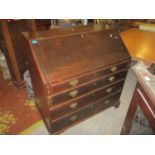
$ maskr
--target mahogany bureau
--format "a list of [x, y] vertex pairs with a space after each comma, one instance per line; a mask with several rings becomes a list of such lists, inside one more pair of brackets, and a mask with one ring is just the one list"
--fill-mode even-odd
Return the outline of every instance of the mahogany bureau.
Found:
[[100, 112], [109, 107], [113, 106], [118, 107], [119, 105], [119, 100], [130, 63], [130, 56], [119, 35], [117, 32], [110, 30], [103, 30], [102, 25], [76, 27], [69, 29], [58, 29], [41, 32], [37, 32], [33, 34], [25, 32], [23, 34], [25, 38], [25, 44], [27, 44], [27, 60], [28, 60], [32, 83], [36, 98], [36, 103], [50, 134], [59, 134], [68, 128]]

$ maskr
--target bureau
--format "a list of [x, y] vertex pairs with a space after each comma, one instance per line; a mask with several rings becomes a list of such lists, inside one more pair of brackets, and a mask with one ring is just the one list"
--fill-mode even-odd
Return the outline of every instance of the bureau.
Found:
[[130, 56], [119, 35], [116, 31], [110, 30], [103, 30], [102, 25], [93, 25], [91, 26], [86, 26], [76, 27], [69, 29], [58, 29], [32, 33], [25, 32], [23, 33], [27, 50], [26, 55], [28, 61], [31, 78], [36, 100], [36, 104], [40, 112], [50, 134], [59, 134], [68, 128], [100, 112], [109, 107], [113, 106], [118, 107], [120, 103], [119, 100], [130, 63]]

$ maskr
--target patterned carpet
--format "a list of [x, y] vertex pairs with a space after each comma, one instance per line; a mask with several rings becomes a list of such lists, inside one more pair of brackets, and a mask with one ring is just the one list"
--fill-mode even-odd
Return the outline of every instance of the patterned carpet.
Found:
[[35, 103], [30, 100], [27, 99], [27, 94], [26, 89], [18, 90], [15, 88], [11, 82], [12, 81], [4, 81], [1, 72], [0, 75], [0, 134], [3, 135], [18, 134], [25, 133], [22, 131], [25, 131], [30, 128], [36, 126], [35, 124], [39, 124], [38, 123], [41, 119], [41, 117], [37, 110], [35, 106]]

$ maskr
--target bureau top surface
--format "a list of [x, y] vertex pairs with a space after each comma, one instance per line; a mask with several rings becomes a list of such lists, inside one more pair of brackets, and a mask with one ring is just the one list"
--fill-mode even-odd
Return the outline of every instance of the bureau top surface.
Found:
[[54, 31], [36, 33], [36, 37], [31, 38], [28, 33], [23, 35], [28, 39], [33, 53], [36, 57], [39, 65], [47, 82], [56, 83], [88, 72], [120, 62], [130, 58], [129, 54], [120, 37], [118, 33], [110, 30], [106, 31], [102, 29], [102, 27], [95, 28], [90, 26], [83, 28], [77, 28], [66, 30], [52, 30]]

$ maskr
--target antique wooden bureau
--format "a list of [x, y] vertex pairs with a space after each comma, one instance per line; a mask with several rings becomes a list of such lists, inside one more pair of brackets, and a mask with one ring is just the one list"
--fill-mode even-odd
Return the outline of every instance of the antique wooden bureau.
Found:
[[56, 29], [43, 32], [29, 33], [25, 32], [23, 34], [25, 38], [25, 44], [27, 44], [27, 51], [26, 55], [28, 60], [30, 72], [31, 75], [33, 88], [35, 93], [37, 106], [41, 114], [50, 134], [58, 134], [62, 132], [66, 129], [111, 106], [119, 107], [119, 100], [130, 63], [130, 56], [119, 35], [117, 32], [110, 30], [103, 30], [102, 25], [93, 25], [95, 26], [76, 27], [69, 29]]

